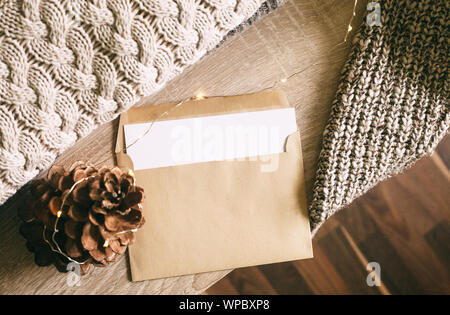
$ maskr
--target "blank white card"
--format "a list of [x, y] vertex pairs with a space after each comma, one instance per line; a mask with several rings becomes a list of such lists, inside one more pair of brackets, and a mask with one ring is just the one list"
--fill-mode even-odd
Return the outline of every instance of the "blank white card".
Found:
[[284, 152], [287, 137], [297, 131], [294, 107], [280, 109], [228, 114], [153, 122], [128, 125], [124, 125], [125, 143], [128, 148], [127, 153], [133, 161], [135, 170], [155, 168], [213, 161], [232, 160]]

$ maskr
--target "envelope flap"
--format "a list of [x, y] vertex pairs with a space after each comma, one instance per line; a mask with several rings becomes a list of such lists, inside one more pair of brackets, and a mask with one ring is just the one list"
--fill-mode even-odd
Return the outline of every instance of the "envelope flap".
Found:
[[117, 166], [123, 170], [134, 170], [134, 168], [132, 160], [129, 155], [128, 155], [124, 152], [125, 148], [125, 141], [123, 129], [123, 126], [127, 124], [128, 120], [128, 116], [126, 111], [124, 113], [120, 115], [118, 131], [115, 149], [116, 161]]
[[127, 124], [134, 124], [147, 122], [180, 119], [215, 115], [274, 109], [290, 107], [286, 96], [283, 91], [269, 91], [251, 94], [234, 96], [214, 97], [198, 100], [184, 102], [181, 106], [175, 107], [178, 103], [174, 103], [158, 105], [143, 106], [132, 108], [120, 115], [119, 125], [115, 151], [118, 166], [122, 168], [133, 169], [133, 164], [131, 158], [125, 153], [125, 143], [123, 126]]
[[[214, 115], [223, 114], [228, 114], [251, 111], [265, 110], [289, 107], [285, 93], [281, 91], [269, 91], [245, 95], [217, 97], [208, 98], [201, 100], [194, 100], [185, 102], [180, 106], [172, 110], [177, 103], [166, 104], [162, 105], [144, 106], [132, 108], [127, 112], [128, 119], [127, 124], [148, 122], [156, 120], [161, 121]], [[159, 117], [169, 110], [171, 110], [166, 116]]]
[[295, 153], [297, 152], [301, 154], [301, 146], [300, 133], [298, 130], [297, 132], [290, 134], [286, 140], [285, 148], [285, 152], [290, 152]]

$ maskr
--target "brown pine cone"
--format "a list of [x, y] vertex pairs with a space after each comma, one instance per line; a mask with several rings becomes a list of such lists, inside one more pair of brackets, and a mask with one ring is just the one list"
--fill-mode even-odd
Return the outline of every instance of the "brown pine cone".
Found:
[[[27, 240], [27, 247], [35, 253], [35, 260], [37, 265], [48, 265], [52, 263], [61, 271], [66, 271], [67, 264], [71, 261], [66, 256], [80, 263], [82, 272], [86, 273], [89, 265], [106, 266], [126, 251], [128, 245], [134, 243], [136, 230], [145, 223], [142, 212], [143, 188], [135, 186], [133, 176], [122, 172], [119, 168], [110, 169], [102, 166], [99, 170], [82, 162], [76, 162], [67, 172], [61, 166], [54, 166], [50, 169], [47, 179], [34, 182], [32, 186], [35, 201], [31, 204], [31, 208], [24, 208], [19, 210], [19, 215], [24, 222], [21, 227], [21, 233]], [[56, 219], [57, 221], [57, 233], [54, 233]], [[58, 253], [58, 246], [65, 255]], [[56, 245], [51, 239], [55, 235]]]

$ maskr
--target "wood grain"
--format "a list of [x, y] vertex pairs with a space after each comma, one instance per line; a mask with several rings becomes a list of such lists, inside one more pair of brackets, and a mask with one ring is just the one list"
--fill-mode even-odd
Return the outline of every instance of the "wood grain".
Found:
[[[344, 39], [354, 0], [339, 1], [319, 0], [287, 0], [283, 7], [256, 23], [244, 32], [236, 35], [174, 80], [159, 92], [142, 100], [135, 106], [174, 102], [201, 92], [208, 96], [244, 94], [259, 91], [270, 86], [275, 82], [301, 69], [306, 70], [279, 87], [287, 93], [290, 104], [296, 108], [298, 126], [301, 132], [308, 196], [310, 198], [316, 161], [320, 148], [323, 129], [329, 114], [330, 106], [337, 87], [340, 72], [349, 50], [348, 45], [337, 45]], [[82, 279], [79, 287], [69, 287], [66, 282], [67, 275], [57, 273], [52, 267], [42, 268], [34, 266], [32, 256], [25, 248], [24, 241], [18, 233], [19, 221], [15, 215], [20, 199], [20, 192], [0, 210], [0, 247], [2, 252], [0, 259], [0, 294], [57, 294], [61, 293], [100, 294], [199, 294], [230, 272], [224, 271], [134, 283], [130, 281], [127, 259], [123, 258], [108, 269], [98, 269]], [[57, 163], [67, 166], [77, 160], [84, 160], [93, 164], [114, 164], [113, 149], [118, 124], [116, 120], [102, 126], [59, 157]], [[354, 28], [361, 22], [366, 1], [359, 2]], [[272, 275], [285, 272], [281, 270], [265, 270]], [[296, 272], [294, 267], [288, 272]]]

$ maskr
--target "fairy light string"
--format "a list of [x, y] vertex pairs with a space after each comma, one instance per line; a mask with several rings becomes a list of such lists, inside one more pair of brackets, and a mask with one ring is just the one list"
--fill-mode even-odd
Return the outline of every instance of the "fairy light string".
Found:
[[[75, 263], [82, 264], [86, 263], [89, 260], [81, 261], [75, 260], [66, 254], [60, 247], [55, 237], [58, 232], [57, 226], [60, 218], [63, 214], [63, 210], [68, 197], [79, 184], [90, 179], [95, 177], [97, 175], [92, 175], [77, 181], [72, 186], [64, 196], [60, 209], [57, 211], [56, 218], [50, 243], [46, 236], [46, 227], [44, 224], [43, 236], [44, 240], [49, 246], [52, 251], [61, 254], [70, 261]], [[202, 100], [208, 97], [204, 93], [200, 92], [195, 95], [178, 102], [168, 110], [164, 112], [151, 122], [148, 128], [134, 141], [116, 153], [124, 152], [137, 143], [150, 133], [155, 122], [170, 114], [174, 110], [189, 101]], [[331, 62], [316, 62], [304, 68], [294, 72], [287, 76], [275, 81], [272, 85], [262, 89], [262, 91], [269, 90], [276, 88], [281, 84], [284, 84], [293, 78], [301, 74], [312, 67], [324, 64], [328, 64]], [[343, 41], [332, 47], [332, 50], [339, 46], [347, 43], [349, 36], [353, 29], [353, 22], [356, 15], [356, 11], [358, 3], [358, 0], [354, 0], [352, 12]], [[113, 236], [130, 232], [136, 232], [137, 228], [133, 229], [116, 232]], [[106, 239], [102, 246], [105, 248], [109, 246], [110, 239]], [[127, 173], [134, 178], [134, 172], [130, 169]], [[142, 210], [142, 206], [140, 203], [139, 206]], [[100, 162], [104, 163], [107, 159]]]
[[51, 238], [53, 245], [47, 240], [46, 233], [46, 225], [44, 225], [43, 234], [43, 238], [45, 242], [49, 245], [51, 250], [62, 255], [70, 261], [80, 264], [84, 264], [87, 260], [80, 262], [75, 260], [62, 251], [58, 243], [55, 238], [57, 233], [59, 232], [58, 227], [58, 222], [62, 215], [65, 204], [68, 197], [73, 191], [77, 185], [83, 182], [95, 177], [94, 175], [88, 177], [80, 179], [73, 184], [69, 190], [64, 196], [60, 207], [56, 214], [56, 217], [53, 230], [52, 236]]
[[347, 31], [343, 42], [346, 43], [349, 35], [351, 32], [353, 28], [352, 26], [353, 20], [356, 15], [356, 11], [358, 0], [355, 0], [354, 3], [351, 17], [349, 22], [348, 25]]
[[172, 111], [179, 107], [186, 102], [193, 100], [204, 99], [204, 94], [200, 94], [193, 97], [190, 97], [186, 99], [179, 102], [172, 107], [168, 110], [164, 112], [151, 122], [149, 126], [145, 131], [144, 133], [139, 136], [139, 137], [124, 148], [116, 152], [116, 154], [118, 153], [122, 153], [141, 140], [150, 132], [155, 122], [161, 119], [165, 116], [169, 115]]

